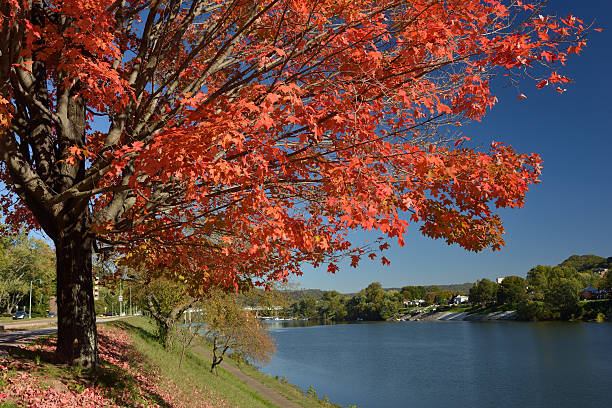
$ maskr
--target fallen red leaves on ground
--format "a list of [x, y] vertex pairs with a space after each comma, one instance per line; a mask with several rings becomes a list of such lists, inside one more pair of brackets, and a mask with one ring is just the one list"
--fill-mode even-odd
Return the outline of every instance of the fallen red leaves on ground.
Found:
[[186, 398], [181, 398], [183, 392], [171, 381], [160, 376], [155, 369], [147, 366], [142, 358], [136, 351], [129, 336], [124, 332], [116, 328], [101, 327], [99, 331], [99, 355], [102, 371], [98, 376], [86, 375], [79, 375], [77, 371], [61, 366], [50, 375], [49, 364], [40, 364], [38, 360], [54, 355], [56, 338], [45, 338], [35, 344], [20, 346], [27, 357], [23, 357], [17, 353], [10, 357], [0, 358], [0, 402], [11, 402], [19, 406], [40, 408], [65, 407], [205, 407], [228, 406], [224, 401], [216, 400], [212, 403], [210, 398], [195, 390]]

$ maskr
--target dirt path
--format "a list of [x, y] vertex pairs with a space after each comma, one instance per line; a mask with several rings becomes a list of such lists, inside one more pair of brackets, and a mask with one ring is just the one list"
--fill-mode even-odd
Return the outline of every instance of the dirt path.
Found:
[[[254, 390], [265, 399], [277, 406], [283, 408], [302, 408], [300, 405], [288, 399], [276, 391], [245, 374], [237, 368], [228, 364], [224, 364], [222, 368], [229, 372], [243, 382], [250, 388]], [[194, 349], [208, 358], [212, 359], [212, 354], [200, 345], [195, 345]]]

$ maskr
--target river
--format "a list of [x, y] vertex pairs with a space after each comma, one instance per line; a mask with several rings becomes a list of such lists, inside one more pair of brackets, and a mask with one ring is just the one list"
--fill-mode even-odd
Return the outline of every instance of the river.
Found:
[[270, 324], [271, 332], [277, 343], [277, 351], [270, 363], [260, 368], [273, 376], [284, 376], [292, 383], [305, 390], [312, 386], [320, 397], [325, 395], [333, 402], [347, 406], [353, 404], [363, 408], [408, 407], [548, 407], [563, 408], [608, 407], [612, 398], [612, 324], [552, 322], [383, 322], [296, 327], [295, 323]]

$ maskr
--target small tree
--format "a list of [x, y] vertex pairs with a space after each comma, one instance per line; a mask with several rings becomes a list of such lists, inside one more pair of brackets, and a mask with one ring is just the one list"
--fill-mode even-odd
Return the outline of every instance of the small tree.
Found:
[[[199, 336], [203, 325], [202, 314], [199, 310], [198, 312], [192, 313], [189, 314], [189, 320], [183, 326], [179, 327], [177, 336], [179, 344], [181, 345], [181, 356], [179, 362], [179, 370], [182, 366], [182, 363], [184, 359], [185, 352], [190, 346], [193, 342], [195, 338]], [[196, 309], [200, 310], [202, 309], [196, 306]]]
[[206, 324], [205, 337], [212, 342], [213, 352], [213, 358], [211, 366], [211, 372], [217, 374], [216, 368], [223, 360], [226, 354], [230, 350], [234, 353], [261, 363], [267, 362], [275, 350], [273, 342], [269, 335], [252, 313], [244, 309], [236, 296], [232, 294], [227, 294], [217, 290], [213, 290], [202, 304], [201, 310], [203, 320]]
[[185, 311], [194, 305], [195, 300], [186, 294], [184, 287], [180, 284], [163, 278], [159, 278], [151, 282], [144, 287], [142, 295], [147, 310], [157, 325], [159, 340], [166, 349], [171, 348], [173, 343], [173, 338], [174, 332], [181, 317]]

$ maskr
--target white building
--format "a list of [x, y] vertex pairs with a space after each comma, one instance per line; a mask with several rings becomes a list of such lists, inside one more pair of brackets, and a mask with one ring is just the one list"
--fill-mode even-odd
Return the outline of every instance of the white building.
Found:
[[426, 301], [422, 299], [415, 299], [411, 300], [406, 299], [405, 298], [403, 302], [405, 306], [418, 306], [422, 305], [426, 303]]
[[594, 269], [593, 272], [595, 274], [597, 274], [603, 277], [607, 272], [609, 270], [605, 268], [596, 268], [598, 269]]
[[506, 277], [498, 277], [497, 279], [496, 277], [496, 282], [497, 284], [501, 284], [505, 278]]
[[453, 300], [453, 304], [458, 305], [458, 304], [467, 303], [469, 300], [469, 296], [461, 295], [457, 295]]

